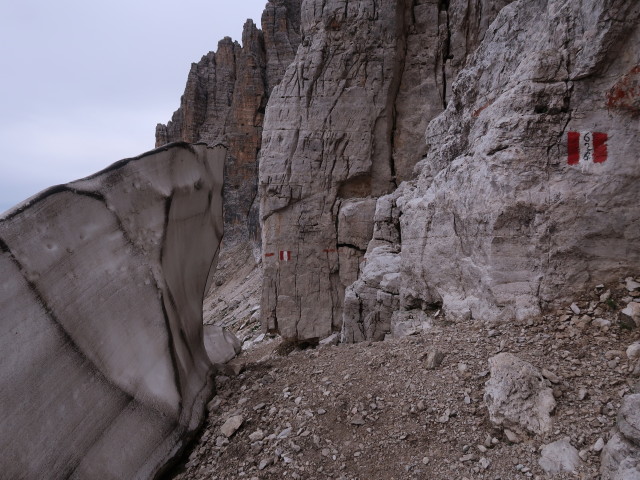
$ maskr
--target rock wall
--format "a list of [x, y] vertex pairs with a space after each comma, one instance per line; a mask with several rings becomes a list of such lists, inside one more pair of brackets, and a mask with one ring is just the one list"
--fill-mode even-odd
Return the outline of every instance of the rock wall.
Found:
[[[637, 161], [639, 121], [640, 4], [633, 0], [553, 0], [516, 1], [502, 9], [469, 62], [453, 83], [447, 110], [430, 123], [427, 132], [428, 154], [418, 165], [419, 177], [377, 202], [375, 233], [367, 254], [367, 264], [387, 266], [377, 273], [378, 282], [367, 282], [367, 269], [347, 293], [344, 322], [346, 340], [382, 337], [393, 322], [413, 313], [444, 314], [453, 321], [475, 318], [491, 321], [506, 321], [534, 316], [599, 283], [609, 282], [640, 266], [640, 223], [638, 216], [640, 166]], [[391, 291], [382, 280], [396, 275], [402, 279]], [[393, 261], [375, 261], [392, 253]]]
[[192, 64], [180, 107], [166, 125], [160, 124], [156, 126], [156, 146], [178, 141], [192, 142], [205, 142], [211, 145], [222, 144], [228, 148], [224, 189], [225, 207], [225, 249], [249, 240], [256, 243], [260, 242], [257, 195], [257, 157], [260, 150], [264, 112], [270, 92], [280, 80], [286, 68], [293, 59], [300, 40], [300, 0], [271, 0], [266, 6], [262, 18], [262, 31], [250, 19], [245, 24], [241, 46], [227, 37], [219, 42], [217, 51], [208, 53], [197, 63]]
[[182, 449], [204, 419], [204, 406], [212, 394], [211, 366], [203, 345], [202, 305], [222, 235], [222, 183], [225, 149], [196, 145], [174, 144], [116, 164], [91, 177], [47, 190], [0, 217], [0, 350], [3, 356], [0, 371], [0, 442], [3, 448], [0, 467], [4, 478], [93, 478], [98, 479], [153, 478]]
[[272, 94], [267, 107], [260, 164], [260, 187], [264, 274], [261, 311], [263, 326], [290, 338], [308, 339], [326, 336], [342, 326], [344, 292], [359, 276], [364, 254], [374, 229], [373, 216], [378, 198], [395, 190], [398, 184], [412, 176], [413, 167], [425, 155], [424, 131], [429, 121], [443, 110], [449, 96], [450, 83], [480, 40], [491, 20], [507, 0], [482, 2], [423, 0], [362, 0], [347, 2], [343, 0], [305, 0], [302, 5], [302, 44], [295, 59]]

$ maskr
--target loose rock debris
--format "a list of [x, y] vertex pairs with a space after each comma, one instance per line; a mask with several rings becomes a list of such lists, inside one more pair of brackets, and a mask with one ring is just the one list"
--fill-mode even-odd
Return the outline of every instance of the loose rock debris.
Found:
[[[327, 345], [305, 350], [295, 349], [285, 356], [274, 353], [277, 342], [259, 344], [239, 358], [246, 369], [236, 377], [218, 376], [216, 396], [209, 405], [209, 419], [189, 458], [174, 473], [173, 479], [335, 479], [352, 480], [437, 479], [517, 479], [522, 478], [599, 479], [601, 454], [612, 435], [623, 398], [640, 391], [637, 346], [639, 329], [623, 327], [618, 318], [621, 311], [633, 298], [622, 283], [599, 301], [605, 292], [603, 286], [581, 301], [574, 302], [580, 313], [572, 305], [546, 317], [490, 327], [478, 319], [452, 324], [437, 321], [430, 330], [411, 336], [379, 342], [344, 345]], [[490, 377], [488, 360], [502, 351], [540, 370], [540, 382], [551, 391], [556, 403], [549, 430], [538, 434], [512, 426], [492, 424], [484, 397]], [[223, 429], [233, 418], [242, 418], [242, 425], [229, 437]], [[554, 445], [562, 445], [565, 455], [550, 456]], [[431, 361], [438, 351], [440, 363]]]

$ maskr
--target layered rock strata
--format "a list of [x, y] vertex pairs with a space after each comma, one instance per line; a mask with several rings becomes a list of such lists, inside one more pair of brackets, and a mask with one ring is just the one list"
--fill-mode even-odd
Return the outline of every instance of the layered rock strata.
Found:
[[423, 137], [427, 122], [443, 110], [450, 95], [450, 82], [480, 40], [491, 19], [507, 1], [485, 1], [470, 6], [467, 1], [405, 0], [362, 0], [347, 2], [340, 0], [306, 0], [302, 7], [302, 44], [295, 59], [272, 94], [266, 112], [260, 167], [261, 218], [263, 225], [264, 278], [261, 311], [263, 326], [290, 338], [307, 339], [322, 337], [341, 328], [345, 288], [358, 279], [365, 251], [373, 233], [376, 199], [393, 191], [400, 182], [411, 177], [414, 165], [427, 153]]
[[3, 448], [0, 466], [4, 478], [88, 478], [111, 479], [155, 477], [182, 448], [204, 418], [204, 406], [212, 392], [211, 365], [203, 344], [202, 305], [222, 235], [222, 183], [225, 149], [197, 145], [173, 144], [132, 159], [124, 160], [88, 178], [46, 190], [0, 217], [0, 270], [4, 274], [0, 288], [0, 349], [3, 359], [0, 369], [0, 437]]
[[396, 251], [398, 256], [378, 278], [400, 273], [402, 282], [392, 292], [381, 283], [367, 284], [367, 270], [351, 288], [344, 317], [346, 340], [372, 338], [372, 332], [390, 331], [390, 305], [403, 311], [443, 312], [450, 321], [479, 318], [494, 322], [531, 317], [579, 293], [596, 281], [608, 282], [640, 266], [640, 225], [637, 214], [640, 172], [637, 160], [640, 120], [637, 99], [640, 6], [636, 1], [585, 0], [577, 1], [516, 1], [503, 8], [454, 84], [446, 111], [430, 123], [427, 132], [428, 154], [417, 166], [418, 178], [377, 202], [374, 240], [369, 244], [366, 265], [376, 264], [375, 258]]
[[257, 195], [257, 157], [260, 150], [264, 112], [270, 92], [280, 80], [286, 68], [293, 59], [300, 40], [300, 0], [271, 0], [266, 6], [262, 18], [262, 31], [250, 19], [245, 23], [241, 46], [227, 37], [219, 42], [216, 53], [210, 52], [197, 63], [192, 64], [180, 106], [166, 125], [160, 124], [156, 126], [156, 147], [174, 141], [205, 142], [211, 145], [222, 144], [228, 148], [224, 189], [225, 209], [225, 249], [242, 242], [252, 241], [256, 244], [260, 242]]

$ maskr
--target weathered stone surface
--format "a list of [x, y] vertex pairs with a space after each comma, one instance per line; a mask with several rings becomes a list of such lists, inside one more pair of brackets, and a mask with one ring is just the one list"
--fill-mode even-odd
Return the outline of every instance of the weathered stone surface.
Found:
[[192, 64], [180, 107], [166, 125], [159, 124], [156, 128], [156, 147], [172, 141], [205, 142], [211, 145], [222, 144], [228, 148], [224, 190], [225, 237], [223, 246], [225, 250], [243, 242], [260, 243], [257, 201], [257, 157], [261, 147], [262, 125], [269, 92], [281, 79], [285, 69], [293, 59], [300, 40], [300, 0], [270, 0], [262, 16], [262, 31], [250, 19], [244, 26], [242, 47], [228, 37], [219, 42], [217, 51], [208, 53], [197, 63]]
[[602, 451], [601, 460], [601, 470], [602, 480], [623, 480], [640, 478], [640, 414], [640, 393], [624, 396], [618, 415], [616, 428], [613, 429], [611, 437]]
[[540, 434], [549, 432], [552, 426], [551, 414], [555, 408], [556, 403], [551, 389], [546, 386], [540, 371], [532, 365], [509, 353], [501, 353], [489, 359], [491, 377], [486, 383], [484, 398], [488, 408], [491, 421], [495, 424], [516, 432], [526, 432], [532, 434]]
[[0, 217], [0, 348], [3, 358], [0, 370], [0, 437], [3, 450], [0, 467], [5, 478], [153, 478], [183, 447], [203, 419], [204, 407], [212, 392], [211, 368], [202, 340], [202, 303], [222, 235], [222, 180], [225, 149], [178, 143], [120, 162], [88, 178], [46, 190]]
[[551, 443], [543, 447], [539, 464], [547, 474], [552, 475], [565, 472], [577, 472], [582, 462], [578, 454], [578, 450], [570, 444], [570, 438], [564, 438]]
[[629, 441], [640, 447], [640, 394], [626, 396], [623, 401], [617, 416], [617, 426], [623, 436]]
[[[400, 228], [397, 234], [385, 233], [386, 238], [398, 237], [401, 262], [400, 308], [442, 304], [445, 316], [451, 321], [479, 318], [494, 322], [528, 318], [577, 296], [594, 278], [607, 283], [640, 266], [640, 227], [636, 205], [640, 202], [638, 152], [640, 119], [630, 108], [607, 105], [608, 91], [620, 82], [628, 82], [638, 58], [618, 53], [640, 50], [640, 5], [635, 1], [582, 0], [578, 2], [554, 1], [516, 1], [504, 7], [491, 25], [473, 56], [452, 85], [448, 109], [430, 123], [427, 132], [428, 154], [417, 166], [418, 178], [405, 184], [394, 198]], [[345, 323], [359, 323], [371, 313], [365, 308], [355, 317], [345, 314]], [[388, 231], [392, 223], [386, 218], [373, 231]], [[600, 143], [597, 159], [594, 150], [594, 131]], [[581, 145], [576, 158], [575, 142]]]
[[204, 346], [210, 361], [215, 364], [223, 364], [235, 358], [242, 350], [242, 345], [239, 339], [231, 332], [225, 328], [217, 325], [205, 325], [203, 329]]
[[[265, 262], [261, 320], [267, 330], [277, 330], [286, 337], [311, 338], [326, 336], [341, 325], [345, 287], [354, 281], [365, 247], [361, 244], [342, 242], [343, 231], [351, 226], [340, 213], [350, 206], [364, 201], [373, 211], [373, 199], [394, 191], [399, 181], [410, 178], [414, 166], [425, 152], [423, 133], [428, 121], [444, 108], [450, 75], [465, 62], [458, 57], [451, 66], [452, 41], [449, 18], [451, 8], [467, 11], [467, 2], [451, 2], [456, 7], [435, 0], [405, 1], [360, 0], [353, 2], [312, 0], [302, 5], [302, 30], [304, 39], [295, 60], [270, 98], [266, 114], [260, 165], [261, 213], [263, 224], [263, 247], [269, 261]], [[466, 46], [456, 45], [461, 55], [477, 43], [477, 38], [467, 37], [463, 30], [472, 31], [480, 36], [481, 25], [469, 25], [468, 19], [455, 26], [462, 31], [455, 41], [464, 42]], [[372, 232], [373, 218], [362, 211], [359, 215], [359, 232]], [[279, 251], [292, 252], [291, 259], [285, 263], [279, 260]]]
[[640, 303], [636, 302], [630, 302], [624, 309], [620, 311], [619, 318], [620, 323], [630, 328], [640, 327]]

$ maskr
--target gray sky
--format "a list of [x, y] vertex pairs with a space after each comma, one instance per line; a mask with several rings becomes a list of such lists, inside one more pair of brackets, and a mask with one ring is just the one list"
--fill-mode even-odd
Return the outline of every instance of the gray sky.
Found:
[[261, 14], [267, 0], [152, 0], [111, 0], [107, 2], [86, 0], [0, 0], [0, 150], [0, 213], [45, 188], [86, 176], [120, 159], [137, 155], [153, 148], [155, 124], [167, 122], [178, 105], [191, 63], [217, 47], [217, 42], [225, 36], [241, 41], [242, 26], [247, 18], [252, 18], [259, 26]]

